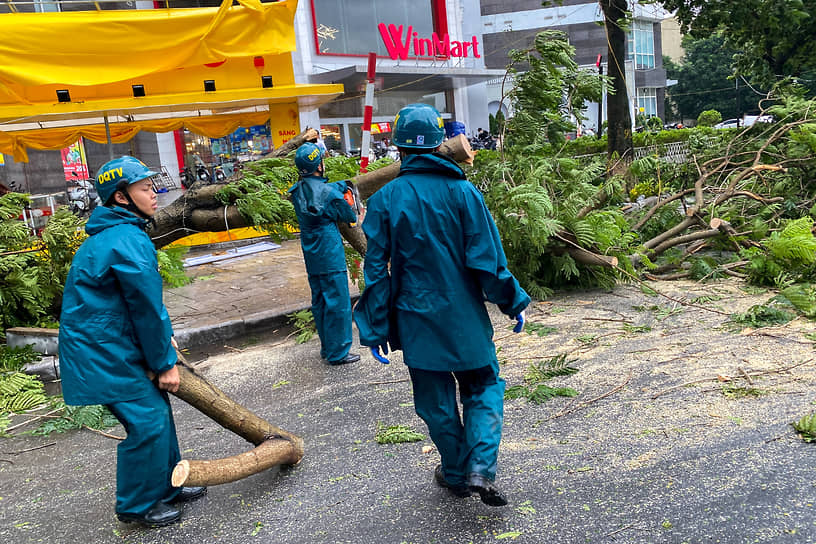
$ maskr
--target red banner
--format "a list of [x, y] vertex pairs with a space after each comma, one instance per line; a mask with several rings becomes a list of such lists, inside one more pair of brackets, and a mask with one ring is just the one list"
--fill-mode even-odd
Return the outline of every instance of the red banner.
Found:
[[380, 123], [372, 123], [371, 128], [371, 134], [377, 134], [386, 133], [391, 132], [390, 123], [386, 122]]
[[89, 179], [89, 174], [83, 141], [81, 137], [78, 141], [68, 147], [61, 150], [61, 154], [65, 177], [66, 181], [70, 182], [80, 180], [85, 180]]

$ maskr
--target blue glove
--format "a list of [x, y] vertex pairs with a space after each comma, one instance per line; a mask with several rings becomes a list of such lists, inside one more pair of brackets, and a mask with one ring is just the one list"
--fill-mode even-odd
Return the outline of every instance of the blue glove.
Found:
[[523, 330], [525, 322], [525, 312], [523, 311], [510, 319], [516, 319], [517, 323], [513, 329], [513, 333], [519, 333]]
[[383, 355], [388, 354], [388, 348], [386, 344], [381, 346], [376, 346], [370, 347], [371, 352], [373, 357], [378, 361], [383, 364], [390, 364], [390, 360]]

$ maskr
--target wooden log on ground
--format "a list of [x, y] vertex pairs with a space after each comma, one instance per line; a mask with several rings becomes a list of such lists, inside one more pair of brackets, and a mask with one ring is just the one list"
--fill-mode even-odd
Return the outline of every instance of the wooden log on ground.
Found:
[[172, 478], [173, 486], [184, 486], [215, 485], [235, 481], [278, 465], [299, 463], [304, 453], [304, 444], [301, 438], [269, 423], [232, 399], [219, 389], [190, 368], [179, 352], [179, 364], [180, 386], [174, 395], [193, 406], [223, 427], [254, 444], [255, 448], [245, 453], [231, 457], [209, 461], [180, 461], [174, 469]]
[[303, 443], [301, 438], [267, 422], [236, 402], [222, 391], [183, 364], [178, 365], [181, 383], [179, 389], [174, 395], [196, 408], [222, 426], [257, 446], [263, 442], [272, 438], [284, 438], [297, 445], [301, 451], [302, 456]]
[[234, 456], [211, 461], [183, 460], [178, 463], [172, 472], [171, 483], [174, 487], [189, 486], [209, 486], [233, 482], [261, 472], [281, 464], [295, 464], [301, 459], [294, 450], [292, 443], [284, 439], [272, 439], [264, 442], [250, 451]]

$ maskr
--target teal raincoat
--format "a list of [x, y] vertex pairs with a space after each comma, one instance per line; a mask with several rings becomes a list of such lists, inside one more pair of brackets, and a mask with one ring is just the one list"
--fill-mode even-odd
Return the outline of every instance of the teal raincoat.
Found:
[[507, 316], [515, 316], [529, 304], [530, 298], [509, 271], [497, 228], [479, 192], [465, 177], [464, 173], [456, 163], [439, 154], [406, 155], [398, 177], [378, 191], [369, 200], [363, 228], [368, 244], [365, 259], [365, 288], [354, 314], [362, 345], [371, 346], [383, 345], [388, 341], [393, 349], [402, 349], [405, 363], [412, 368], [436, 371], [463, 371], [487, 366], [496, 362], [493, 330], [484, 302], [494, 302]]
[[96, 207], [86, 225], [86, 231], [89, 235], [74, 257], [64, 290], [59, 333], [60, 368], [65, 403], [75, 405], [106, 404], [143, 398], [154, 393], [155, 387], [146, 376], [146, 369], [158, 374], [171, 368], [178, 359], [171, 344], [172, 328], [162, 297], [162, 281], [159, 274], [155, 247], [143, 229], [147, 221], [121, 208]]
[[331, 362], [340, 361], [348, 354], [352, 344], [352, 329], [351, 310], [345, 254], [342, 237], [336, 222], [352, 223], [357, 220], [355, 212], [343, 198], [346, 182], [327, 183], [325, 178], [314, 175], [303, 178], [290, 189], [301, 232], [300, 238], [312, 296], [312, 312], [321, 344], [321, 357]]

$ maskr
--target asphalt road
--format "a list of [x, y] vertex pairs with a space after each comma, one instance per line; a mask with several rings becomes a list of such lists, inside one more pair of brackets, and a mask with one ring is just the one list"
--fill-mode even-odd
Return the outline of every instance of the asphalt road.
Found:
[[[499, 509], [485, 506], [476, 498], [458, 499], [432, 484], [437, 451], [423, 452], [431, 441], [381, 446], [374, 441], [377, 424], [405, 424], [428, 434], [413, 410], [408, 373], [397, 354], [386, 367], [365, 354], [359, 364], [328, 368], [319, 359], [316, 340], [299, 346], [284, 333], [233, 340], [228, 349], [205, 349], [191, 354], [206, 377], [255, 413], [305, 439], [307, 453], [299, 465], [211, 488], [207, 497], [186, 506], [182, 524], [151, 530], [119, 523], [113, 516], [116, 441], [86, 430], [57, 436], [0, 438], [0, 543], [247, 543], [489, 543], [503, 540], [524, 543], [683, 543], [816, 542], [816, 445], [803, 442], [788, 424], [813, 409], [816, 397], [810, 322], [798, 321], [762, 334], [734, 333], [721, 328], [727, 314], [768, 298], [770, 294], [747, 296], [731, 282], [710, 287], [676, 283], [664, 288], [687, 301], [705, 294], [721, 298], [704, 303], [721, 314], [646, 296], [635, 287], [555, 297], [531, 310], [531, 322], [554, 330], [511, 335], [508, 321], [495, 314], [496, 339], [507, 385], [521, 385], [526, 368], [556, 354], [568, 353], [578, 373], [553, 379], [552, 385], [576, 388], [579, 397], [554, 399], [538, 406], [521, 399], [507, 401], [498, 482], [512, 503]], [[183, 458], [212, 459], [245, 452], [250, 446], [181, 401], [173, 399]], [[738, 369], [754, 376], [749, 385]]]

